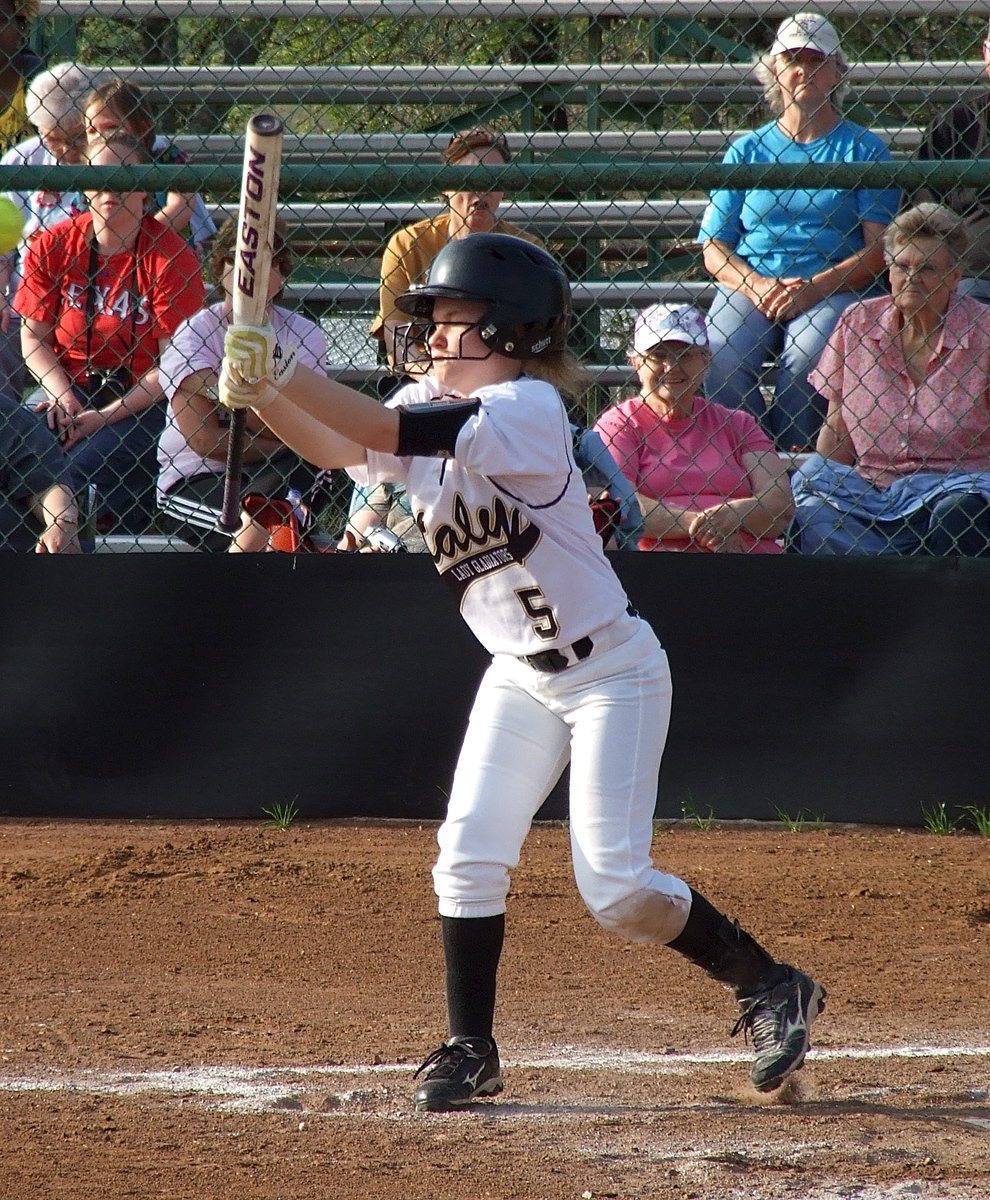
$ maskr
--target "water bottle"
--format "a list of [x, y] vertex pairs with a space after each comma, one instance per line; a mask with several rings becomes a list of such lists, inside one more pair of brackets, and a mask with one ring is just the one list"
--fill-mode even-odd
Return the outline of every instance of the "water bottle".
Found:
[[380, 552], [387, 553], [405, 552], [406, 548], [399, 537], [393, 532], [384, 527], [376, 525], [368, 528], [362, 536], [365, 544]]
[[291, 506], [295, 514], [299, 524], [300, 529], [305, 527], [308, 516], [307, 510], [303, 502], [302, 492], [297, 488], [288, 488], [286, 495], [286, 499]]

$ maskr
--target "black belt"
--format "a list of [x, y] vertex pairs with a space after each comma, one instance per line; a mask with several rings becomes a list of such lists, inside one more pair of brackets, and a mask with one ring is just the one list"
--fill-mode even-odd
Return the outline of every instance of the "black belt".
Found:
[[[558, 673], [588, 658], [594, 649], [594, 642], [590, 637], [585, 636], [569, 646], [558, 649], [551, 649], [528, 655], [520, 656], [521, 660], [537, 670], [549, 673]], [[638, 616], [637, 610], [630, 603], [627, 607], [627, 614], [634, 617]]]
[[[522, 660], [537, 670], [550, 673], [559, 673], [577, 662], [588, 659], [595, 645], [590, 637], [585, 636], [569, 646], [561, 649], [551, 649], [528, 655], [520, 656]], [[567, 656], [573, 654], [573, 660]]]

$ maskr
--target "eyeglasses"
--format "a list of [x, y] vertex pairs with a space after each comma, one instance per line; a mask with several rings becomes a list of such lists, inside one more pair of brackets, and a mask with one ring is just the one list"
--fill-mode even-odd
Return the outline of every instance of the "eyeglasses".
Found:
[[912, 264], [900, 262], [896, 260], [890, 260], [887, 264], [890, 271], [904, 277], [911, 277], [915, 276], [927, 278], [943, 278], [946, 273], [946, 268], [936, 266], [930, 263]]
[[51, 129], [40, 134], [42, 140], [46, 148], [57, 157], [69, 150], [80, 147], [85, 141], [85, 131], [81, 128], [71, 134], [61, 129]]
[[782, 65], [789, 66], [802, 66], [808, 69], [815, 69], [832, 61], [832, 56], [808, 48], [784, 50], [778, 53], [777, 58], [782, 61]]

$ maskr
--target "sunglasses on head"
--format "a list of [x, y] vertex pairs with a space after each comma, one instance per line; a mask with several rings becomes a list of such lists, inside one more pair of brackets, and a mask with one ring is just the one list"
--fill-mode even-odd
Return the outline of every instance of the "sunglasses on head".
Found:
[[444, 154], [451, 161], [481, 149], [493, 149], [500, 153], [507, 161], [511, 156], [508, 141], [504, 133], [482, 128], [478, 128], [453, 134]]

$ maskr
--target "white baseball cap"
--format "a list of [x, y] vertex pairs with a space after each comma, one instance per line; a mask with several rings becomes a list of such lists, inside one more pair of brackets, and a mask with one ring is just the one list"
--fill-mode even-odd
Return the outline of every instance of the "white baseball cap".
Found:
[[696, 307], [685, 304], [657, 303], [637, 314], [631, 347], [636, 354], [646, 355], [659, 344], [666, 341], [675, 341], [705, 347], [709, 346], [704, 316]]
[[810, 49], [827, 56], [837, 56], [842, 66], [847, 66], [836, 29], [825, 17], [815, 13], [800, 13], [785, 20], [781, 23], [770, 51], [772, 55], [795, 50]]

